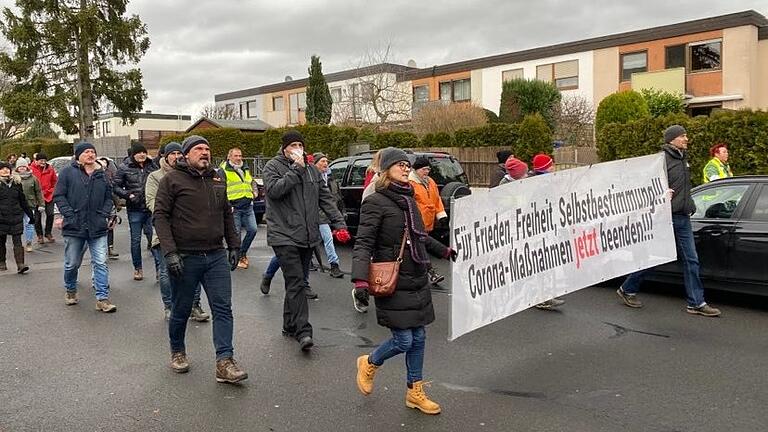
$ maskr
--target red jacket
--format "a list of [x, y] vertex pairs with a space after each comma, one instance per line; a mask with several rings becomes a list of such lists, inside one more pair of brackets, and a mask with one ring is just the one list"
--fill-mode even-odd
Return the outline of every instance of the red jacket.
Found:
[[44, 201], [48, 203], [52, 202], [54, 190], [58, 179], [55, 171], [50, 164], [46, 164], [44, 169], [41, 168], [35, 163], [30, 164], [30, 168], [34, 176], [39, 180], [43, 195]]

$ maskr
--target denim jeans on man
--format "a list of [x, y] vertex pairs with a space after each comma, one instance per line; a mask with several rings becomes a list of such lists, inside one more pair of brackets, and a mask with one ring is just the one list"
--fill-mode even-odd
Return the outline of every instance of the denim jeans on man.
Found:
[[239, 206], [234, 207], [233, 214], [235, 229], [239, 236], [241, 233], [241, 226], [245, 229], [246, 233], [241, 243], [240, 254], [241, 257], [247, 256], [247, 253], [257, 233], [257, 224], [253, 207], [252, 202], [248, 200], [249, 204], [245, 207]]
[[181, 278], [171, 277], [171, 296], [172, 302], [171, 315], [168, 328], [169, 332], [170, 346], [172, 352], [185, 352], [185, 335], [187, 323], [194, 303], [195, 292], [201, 283], [205, 290], [213, 317], [213, 341], [216, 353], [216, 359], [219, 360], [233, 356], [233, 318], [231, 304], [231, 277], [227, 251], [222, 249], [205, 252], [201, 252], [193, 254], [181, 254], [184, 270]]
[[[163, 304], [166, 309], [171, 309], [172, 305], [171, 296], [171, 279], [161, 250], [159, 246], [156, 246], [151, 249], [154, 258], [158, 264], [157, 268], [159, 285], [160, 285], [161, 297]], [[195, 294], [193, 300], [193, 305], [198, 305], [200, 301], [201, 287], [199, 283], [195, 290]]]
[[338, 256], [336, 252], [331, 228], [328, 224], [320, 224], [319, 228], [323, 241], [324, 247], [329, 264], [338, 264], [339, 260]]
[[[706, 303], [704, 299], [704, 290], [699, 273], [699, 262], [690, 220], [690, 216], [673, 214], [673, 228], [678, 259], [682, 265], [687, 304], [694, 308], [702, 306]], [[641, 282], [646, 274], [650, 269], [646, 269], [630, 274], [622, 285], [623, 291], [627, 294], [635, 294], [639, 291]]]
[[107, 235], [90, 239], [68, 236], [64, 236], [64, 283], [65, 289], [69, 292], [77, 292], [78, 273], [86, 248], [90, 249], [92, 273], [92, 283], [96, 293], [96, 299], [101, 300], [109, 298], [109, 272], [107, 264]]
[[[152, 233], [152, 214], [148, 211], [127, 211], [130, 230], [131, 252], [132, 259], [134, 270], [142, 269], [142, 260], [141, 239], [142, 233], [147, 236], [147, 241], [151, 243]], [[157, 270], [158, 263], [155, 258], [155, 266]]]
[[370, 363], [375, 365], [380, 366], [388, 359], [402, 353], [406, 353], [407, 383], [411, 384], [417, 381], [421, 381], [423, 377], [423, 368], [426, 334], [424, 326], [405, 329], [390, 329], [392, 334], [392, 338], [386, 341], [373, 351], [369, 358]]
[[[27, 243], [31, 242], [35, 237], [35, 233], [34, 220], [30, 225], [30, 219], [25, 213], [23, 217], [24, 231], [24, 238]], [[34, 211], [37, 212], [37, 210]]]

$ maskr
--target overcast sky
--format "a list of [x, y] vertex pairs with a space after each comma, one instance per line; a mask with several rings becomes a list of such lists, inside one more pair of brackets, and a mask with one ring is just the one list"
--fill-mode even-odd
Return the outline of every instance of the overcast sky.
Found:
[[[404, 64], [411, 58], [423, 67], [599, 36], [753, 9], [768, 16], [768, 2], [764, 0], [648, 0], [640, 1], [584, 0], [577, 1], [547, 0], [528, 1], [494, 0], [387, 1], [257, 0], [131, 0], [129, 12], [138, 14], [148, 27], [151, 48], [140, 64], [149, 97], [144, 107], [157, 113], [197, 115], [202, 104], [213, 102], [214, 94], [279, 82], [288, 74], [296, 79], [306, 77], [310, 55], [320, 55], [325, 74], [355, 67], [367, 53], [378, 52], [387, 45], [393, 47], [389, 62]], [[11, 4], [12, 0], [0, 0], [1, 5]]]

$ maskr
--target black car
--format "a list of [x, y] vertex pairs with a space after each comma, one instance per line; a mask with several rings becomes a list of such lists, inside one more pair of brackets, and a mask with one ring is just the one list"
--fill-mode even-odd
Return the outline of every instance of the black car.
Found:
[[[365, 152], [353, 156], [336, 159], [329, 166], [333, 177], [339, 183], [345, 206], [345, 220], [351, 233], [356, 233], [358, 224], [366, 171], [371, 162], [375, 152]], [[450, 212], [450, 199], [462, 197], [471, 194], [467, 177], [459, 161], [454, 157], [446, 153], [432, 153], [416, 152], [409, 155], [414, 159], [422, 155], [429, 159], [431, 167], [430, 176], [438, 186], [446, 212]], [[446, 227], [436, 227], [432, 234], [436, 238], [444, 242], [448, 242], [448, 233]]]
[[[700, 274], [705, 287], [768, 296], [768, 176], [743, 176], [717, 180], [697, 187], [692, 190], [692, 196], [696, 206], [696, 212], [691, 219], [700, 265]], [[679, 263], [675, 262], [656, 267], [647, 279], [682, 284], [682, 269]]]

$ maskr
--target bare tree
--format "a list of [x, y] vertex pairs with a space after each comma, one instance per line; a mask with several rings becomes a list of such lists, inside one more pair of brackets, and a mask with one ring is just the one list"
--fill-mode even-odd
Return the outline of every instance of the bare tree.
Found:
[[563, 97], [558, 108], [554, 112], [555, 127], [554, 138], [561, 141], [566, 145], [573, 146], [590, 147], [594, 146], [595, 141], [594, 136], [594, 127], [595, 111], [593, 106], [585, 97], [578, 95], [568, 95]]
[[233, 105], [227, 105], [205, 104], [201, 109], [199, 116], [204, 117], [211, 119], [225, 120], [229, 120], [240, 119], [239, 114]]
[[391, 64], [392, 50], [391, 43], [380, 48], [368, 50], [360, 59], [355, 67], [357, 75], [346, 88], [336, 89], [332, 88], [331, 92], [333, 99], [333, 111], [335, 123], [351, 124], [358, 125], [366, 123], [379, 127], [388, 123], [406, 121], [410, 119], [412, 102], [412, 90], [408, 83], [398, 82], [397, 74], [405, 70]]
[[436, 133], [443, 132], [452, 133], [461, 128], [470, 128], [482, 126], [488, 122], [484, 109], [470, 103], [443, 103], [443, 101], [433, 101], [421, 106], [417, 111], [415, 110], [412, 121], [412, 131], [421, 137], [429, 133]]
[[[16, 137], [24, 133], [27, 128], [25, 124], [14, 121], [8, 118], [2, 110], [0, 110], [0, 141]], [[6, 74], [0, 72], [0, 99], [2, 99], [13, 87], [11, 80]]]

